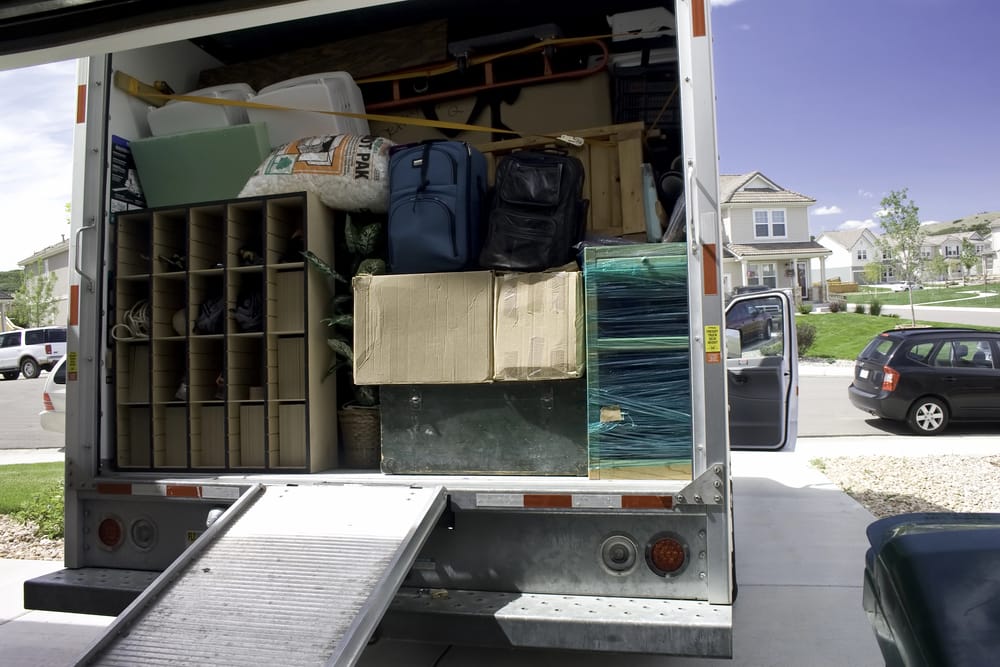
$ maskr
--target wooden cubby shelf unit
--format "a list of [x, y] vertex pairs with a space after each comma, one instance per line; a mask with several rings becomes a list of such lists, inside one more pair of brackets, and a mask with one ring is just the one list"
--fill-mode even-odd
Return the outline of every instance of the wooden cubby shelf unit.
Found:
[[[344, 221], [311, 194], [297, 193], [118, 213], [115, 217], [115, 283], [110, 293], [115, 321], [110, 333], [113, 350], [116, 405], [116, 467], [133, 470], [169, 470], [313, 472], [337, 468], [336, 381], [325, 377], [330, 358], [325, 319], [332, 296], [326, 275], [308, 267], [301, 252], [308, 250], [333, 266], [335, 225]], [[223, 307], [215, 327], [197, 326], [204, 306], [221, 302]]]

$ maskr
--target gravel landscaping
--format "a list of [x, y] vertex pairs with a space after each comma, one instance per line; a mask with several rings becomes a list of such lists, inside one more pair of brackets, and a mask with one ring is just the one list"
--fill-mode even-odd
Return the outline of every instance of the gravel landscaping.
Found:
[[36, 537], [34, 526], [26, 525], [6, 515], [0, 515], [0, 558], [5, 558], [31, 560], [63, 560], [63, 540]]

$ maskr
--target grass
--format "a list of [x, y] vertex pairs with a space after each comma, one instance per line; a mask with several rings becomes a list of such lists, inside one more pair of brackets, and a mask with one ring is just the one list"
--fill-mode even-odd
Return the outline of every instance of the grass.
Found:
[[[815, 343], [802, 355], [811, 358], [842, 359], [853, 360], [869, 341], [878, 333], [908, 323], [909, 319], [885, 316], [874, 316], [849, 312], [796, 315], [796, 321], [811, 324], [816, 330]], [[918, 324], [933, 326], [957, 326], [947, 323], [922, 321], [918, 319]], [[993, 330], [989, 327], [980, 327], [965, 325], [957, 325], [966, 328]]]
[[0, 513], [12, 516], [23, 522], [34, 522], [38, 527], [38, 534], [47, 537], [57, 538], [63, 536], [63, 493], [62, 486], [65, 465], [61, 461], [48, 463], [0, 465]]
[[[984, 285], [980, 282], [963, 286], [939, 287], [928, 287], [913, 291], [913, 304], [934, 304], [943, 306], [1000, 308], [1000, 285], [992, 283]], [[870, 304], [875, 297], [884, 305], [909, 305], [909, 295], [905, 292], [892, 292], [886, 289], [868, 288], [863, 287], [861, 292], [841, 295], [851, 304], [858, 303]], [[986, 296], [977, 296], [977, 293], [991, 293]]]

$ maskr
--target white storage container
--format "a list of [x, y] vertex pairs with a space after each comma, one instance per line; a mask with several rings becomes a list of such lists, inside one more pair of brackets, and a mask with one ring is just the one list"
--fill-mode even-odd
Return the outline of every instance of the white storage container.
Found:
[[[175, 101], [171, 100], [161, 107], [150, 107], [147, 113], [147, 119], [152, 136], [163, 136], [190, 131], [221, 128], [248, 122], [247, 109], [235, 106], [221, 106], [185, 101]], [[192, 91], [184, 94], [192, 96], [228, 99], [242, 101], [247, 101], [255, 92], [252, 87], [244, 83], [235, 83], [216, 86]]]
[[[267, 86], [251, 98], [252, 102], [293, 108], [356, 113], [365, 113], [364, 104], [361, 91], [348, 72], [327, 72], [298, 77]], [[341, 134], [366, 135], [370, 132], [367, 120], [303, 111], [248, 109], [250, 122], [266, 123], [272, 148], [304, 137]]]

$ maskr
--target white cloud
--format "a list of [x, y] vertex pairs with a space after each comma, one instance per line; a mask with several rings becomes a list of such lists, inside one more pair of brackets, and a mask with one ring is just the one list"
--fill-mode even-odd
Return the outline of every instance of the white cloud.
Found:
[[867, 219], [865, 220], [850, 220], [846, 221], [836, 228], [839, 231], [849, 231], [861, 229], [870, 229], [876, 227], [877, 223], [872, 219]]
[[863, 189], [858, 189], [858, 192], [857, 190], [859, 196], [866, 199], [870, 199], [874, 197], [874, 193], [867, 191]]
[[838, 206], [834, 205], [828, 206], [822, 206], [813, 211], [812, 214], [821, 216], [824, 215], [832, 215], [842, 213], [842, 209]]
[[919, 222], [922, 225], [932, 225], [939, 224], [940, 221], [932, 220], [927, 220]]
[[0, 217], [8, 227], [23, 231], [8, 235], [0, 249], [0, 270], [16, 269], [18, 262], [70, 235], [64, 208], [71, 198], [76, 95], [76, 62], [70, 61], [0, 73], [0, 154], [5, 155], [7, 167], [0, 172]]
[[710, 4], [712, 7], [721, 6], [729, 6], [741, 0], [711, 0]]
[[742, 31], [749, 31], [752, 29], [751, 28], [750, 24], [738, 24], [737, 28]]

